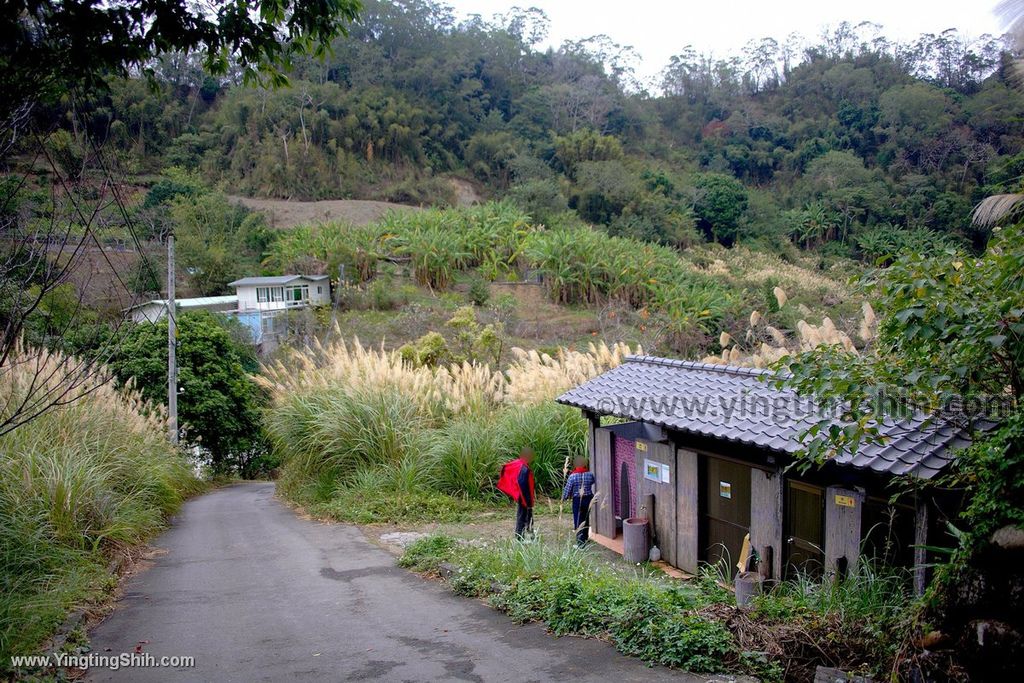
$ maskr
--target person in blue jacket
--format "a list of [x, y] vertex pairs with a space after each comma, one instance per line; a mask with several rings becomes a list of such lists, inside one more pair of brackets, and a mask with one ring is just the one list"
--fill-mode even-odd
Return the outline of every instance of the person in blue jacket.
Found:
[[575, 468], [567, 479], [563, 492], [562, 500], [572, 499], [573, 520], [578, 546], [582, 547], [589, 541], [589, 522], [590, 508], [594, 495], [596, 480], [595, 476], [589, 469], [585, 458], [580, 457], [575, 460]]

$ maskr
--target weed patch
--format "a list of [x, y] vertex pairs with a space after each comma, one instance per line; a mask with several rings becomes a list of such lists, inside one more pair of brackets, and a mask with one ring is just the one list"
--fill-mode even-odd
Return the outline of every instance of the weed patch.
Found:
[[554, 550], [537, 543], [500, 542], [492, 545], [468, 546], [445, 536], [430, 536], [410, 545], [400, 564], [419, 571], [434, 571], [442, 562], [456, 562], [460, 568], [449, 580], [453, 590], [464, 595], [487, 598], [491, 605], [508, 614], [516, 622], [544, 622], [554, 634], [587, 636], [610, 640], [624, 653], [648, 662], [700, 672], [722, 671], [739, 659], [739, 651], [728, 628], [702, 617], [696, 609], [703, 604], [702, 592], [642, 570], [618, 568], [598, 561], [589, 551], [571, 546]]
[[824, 661], [847, 670], [886, 676], [890, 671], [902, 634], [906, 633], [909, 598], [900, 575], [881, 574], [868, 567], [845, 582], [817, 581], [805, 577], [785, 583], [758, 598], [752, 608], [737, 609], [730, 593], [719, 586], [710, 571], [687, 583], [671, 580], [654, 570], [602, 561], [593, 552], [570, 545], [556, 549], [539, 543], [508, 541], [473, 544], [436, 534], [411, 544], [399, 564], [419, 572], [435, 573], [443, 562], [458, 566], [447, 582], [454, 592], [485, 600], [518, 623], [541, 622], [554, 634], [592, 637], [612, 641], [619, 651], [647, 662], [697, 672], [743, 672], [767, 680], [811, 680], [816, 665]]
[[404, 492], [383, 490], [379, 488], [368, 490], [364, 488], [343, 488], [336, 491], [329, 501], [311, 505], [308, 509], [312, 515], [358, 524], [391, 524], [423, 522], [452, 523], [465, 521], [488, 507], [479, 502], [430, 491]]

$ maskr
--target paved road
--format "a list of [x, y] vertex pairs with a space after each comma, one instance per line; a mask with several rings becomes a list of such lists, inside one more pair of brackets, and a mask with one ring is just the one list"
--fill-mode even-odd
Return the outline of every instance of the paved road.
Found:
[[91, 633], [92, 650], [99, 654], [131, 652], [140, 640], [144, 651], [155, 655], [189, 655], [195, 658], [196, 668], [92, 670], [88, 680], [99, 681], [469, 681], [473, 682], [584, 681], [714, 681], [647, 666], [619, 655], [610, 646], [596, 641], [548, 636], [540, 625], [518, 626], [482, 603], [452, 595], [444, 586], [398, 568], [390, 554], [367, 541], [356, 527], [303, 520], [274, 498], [273, 484], [251, 483], [220, 489], [187, 503], [170, 529], [155, 542], [167, 551], [148, 569], [130, 579], [117, 610]]

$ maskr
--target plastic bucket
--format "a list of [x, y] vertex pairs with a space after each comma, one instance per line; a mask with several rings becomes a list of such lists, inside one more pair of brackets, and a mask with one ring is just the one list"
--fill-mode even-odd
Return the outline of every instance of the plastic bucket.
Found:
[[762, 583], [762, 578], [758, 572], [749, 571], [737, 574], [735, 581], [735, 597], [738, 606], [743, 607], [749, 605], [755, 596], [761, 593]]

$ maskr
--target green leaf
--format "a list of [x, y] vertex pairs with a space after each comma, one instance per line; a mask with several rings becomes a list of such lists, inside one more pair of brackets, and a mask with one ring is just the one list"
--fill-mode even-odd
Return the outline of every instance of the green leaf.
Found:
[[1006, 335], [997, 334], [986, 337], [986, 341], [994, 348], [1001, 348], [1004, 344], [1006, 340]]

